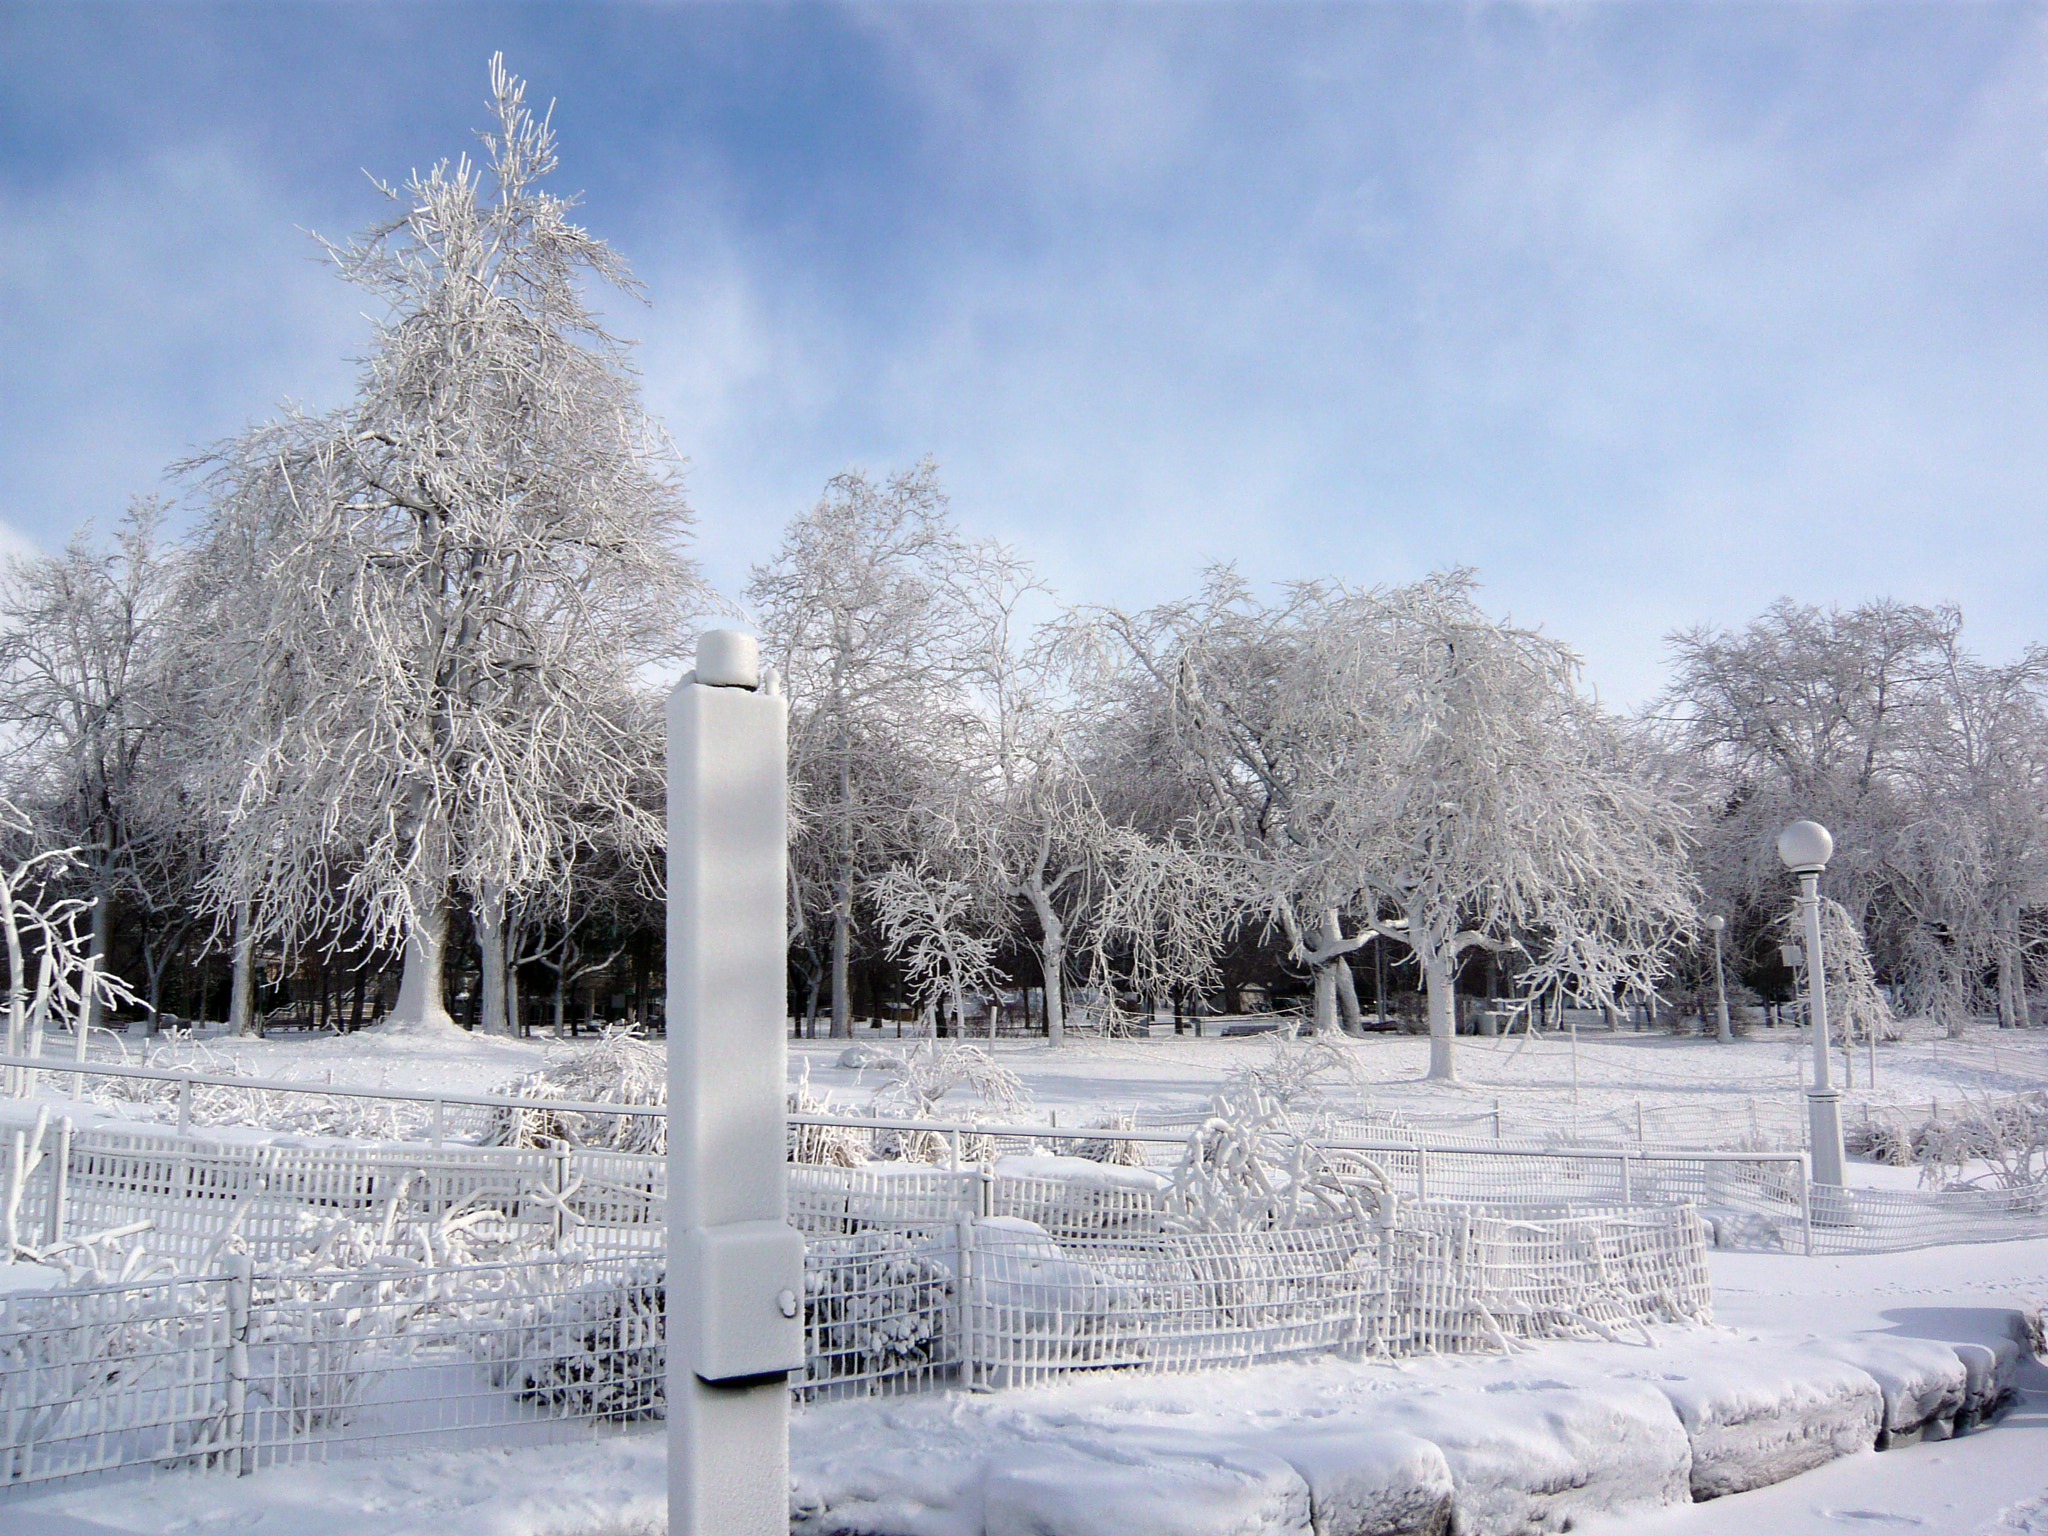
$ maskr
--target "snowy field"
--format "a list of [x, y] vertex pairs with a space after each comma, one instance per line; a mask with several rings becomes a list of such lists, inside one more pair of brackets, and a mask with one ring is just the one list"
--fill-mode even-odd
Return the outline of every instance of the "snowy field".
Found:
[[[1715, 1253], [1718, 1327], [1705, 1333], [1663, 1333], [1656, 1346], [1549, 1344], [1515, 1355], [1387, 1364], [1319, 1362], [1180, 1377], [1113, 1378], [1003, 1393], [837, 1404], [797, 1413], [792, 1432], [798, 1488], [866, 1470], [874, 1486], [925, 1490], [931, 1502], [904, 1522], [901, 1536], [945, 1531], [949, 1463], [979, 1446], [1030, 1443], [1042, 1452], [1074, 1455], [1119, 1439], [1121, 1472], [1135, 1488], [1172, 1486], [1175, 1458], [1202, 1435], [1238, 1441], [1296, 1430], [1368, 1403], [1379, 1421], [1425, 1428], [1446, 1416], [1470, 1424], [1472, 1403], [1542, 1407], [1560, 1391], [1604, 1390], [1622, 1415], [1647, 1383], [1693, 1378], [1710, 1383], [1732, 1357], [1797, 1350], [1811, 1340], [1915, 1335], [1932, 1311], [2016, 1306], [2048, 1296], [2048, 1240], [1891, 1256], [1819, 1259]], [[621, 1536], [664, 1528], [665, 1440], [657, 1431], [603, 1435], [579, 1446], [406, 1457], [264, 1472], [242, 1480], [181, 1475], [90, 1487], [5, 1506], [0, 1523], [9, 1536], [180, 1536], [233, 1531], [258, 1536]], [[1854, 1454], [1770, 1488], [1661, 1509], [1633, 1502], [1658, 1496], [1648, 1454], [1611, 1457], [1613, 1514], [1574, 1520], [1576, 1531], [1655, 1536], [1788, 1536], [1915, 1530], [1947, 1536], [1996, 1536], [2048, 1532], [2048, 1371], [2024, 1367], [2019, 1401], [1995, 1427], [1945, 1442]], [[1530, 1424], [1521, 1453], [1540, 1460], [1586, 1426], [1514, 1408]], [[1183, 1512], [1164, 1524], [1124, 1523], [1117, 1536], [1182, 1536], [1208, 1528]]]
[[[1335, 1042], [1338, 1067], [1323, 1077], [1332, 1102], [1412, 1115], [1486, 1117], [1498, 1107], [1511, 1133], [1518, 1120], [1568, 1128], [1575, 1115], [1631, 1123], [1639, 1105], [1654, 1125], [1658, 1109], [1681, 1106], [1708, 1110], [1740, 1130], [1751, 1107], [1796, 1115], [1811, 1051], [1795, 1031], [1760, 1029], [1730, 1044], [1649, 1031], [1583, 1031], [1575, 1044], [1563, 1035], [1458, 1041], [1459, 1084], [1427, 1082], [1427, 1039], [1389, 1034]], [[975, 1042], [1018, 1076], [1029, 1099], [1023, 1119], [1082, 1126], [1108, 1115], [1196, 1109], [1230, 1076], [1271, 1058], [1269, 1037], [1173, 1036], [1169, 1022], [1148, 1040], [1073, 1040], [1057, 1051], [1033, 1041]], [[203, 1040], [188, 1047], [161, 1045], [156, 1054], [206, 1070], [232, 1060], [243, 1074], [291, 1080], [396, 1089], [410, 1093], [489, 1093], [525, 1071], [589, 1048], [590, 1040], [555, 1043], [455, 1034], [427, 1037], [369, 1032], [347, 1037], [304, 1032], [263, 1040]], [[1961, 1043], [1916, 1023], [1905, 1042], [1880, 1048], [1874, 1090], [1860, 1049], [1843, 1116], [1852, 1130], [1867, 1105], [1922, 1118], [1937, 1099], [1945, 1110], [1969, 1099], [2031, 1090], [2048, 1084], [2048, 1031], [1977, 1028]], [[865, 1112], [882, 1080], [874, 1070], [842, 1067], [845, 1042], [793, 1041], [789, 1069], [844, 1113]], [[979, 1107], [973, 1094], [958, 1089], [942, 1108], [965, 1115]], [[862, 1030], [858, 1039], [897, 1049], [894, 1032]], [[1896, 1183], [1902, 1170], [1871, 1170], [1872, 1177]]]

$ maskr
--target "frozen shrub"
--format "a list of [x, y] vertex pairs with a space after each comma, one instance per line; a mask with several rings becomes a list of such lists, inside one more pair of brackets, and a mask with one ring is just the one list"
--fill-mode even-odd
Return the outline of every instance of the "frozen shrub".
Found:
[[[788, 1162], [854, 1168], [864, 1165], [868, 1158], [865, 1132], [855, 1128], [792, 1124], [788, 1128]], [[834, 1108], [828, 1096], [816, 1094], [810, 1087], [810, 1063], [805, 1061], [799, 1081], [787, 1094], [787, 1109], [790, 1114], [829, 1114]]]
[[2048, 1185], [2048, 1092], [2034, 1091], [2002, 1100], [1988, 1100], [1945, 1119], [1930, 1120], [1914, 1138], [1923, 1184], [1939, 1188], [1987, 1188], [2009, 1190], [2041, 1190]]
[[1356, 1153], [1331, 1153], [1304, 1135], [1283, 1104], [1263, 1097], [1254, 1086], [1238, 1084], [1215, 1096], [1209, 1117], [1193, 1131], [1165, 1199], [1170, 1225], [1186, 1232], [1238, 1232], [1311, 1226], [1344, 1221], [1373, 1222], [1392, 1200], [1391, 1186], [1378, 1165]]
[[[1100, 1137], [1080, 1140], [1072, 1145], [1072, 1154], [1104, 1165], [1129, 1167], [1144, 1167], [1145, 1161], [1142, 1143], [1120, 1138]], [[1106, 1116], [1097, 1120], [1091, 1128], [1105, 1130], [1134, 1130], [1134, 1118], [1129, 1114]]]
[[645, 1263], [621, 1285], [615, 1278], [585, 1286], [566, 1294], [525, 1303], [497, 1342], [504, 1355], [498, 1369], [500, 1383], [514, 1388], [521, 1400], [567, 1416], [586, 1416], [619, 1423], [662, 1417], [665, 1412], [665, 1266], [659, 1260]]
[[849, 1379], [869, 1380], [938, 1366], [945, 1360], [944, 1333], [955, 1279], [949, 1267], [928, 1253], [912, 1235], [872, 1229], [848, 1237], [812, 1242], [806, 1254], [804, 1312], [808, 1356], [814, 1385]]
[[[629, 1029], [609, 1029], [595, 1047], [518, 1077], [497, 1090], [500, 1096], [540, 1100], [561, 1100], [656, 1107], [666, 1105], [667, 1063], [664, 1048], [637, 1038]], [[573, 1147], [654, 1154], [666, 1151], [666, 1117], [659, 1115], [615, 1115], [538, 1107], [532, 1110], [499, 1110], [485, 1143], [489, 1145], [539, 1147], [562, 1141]]]

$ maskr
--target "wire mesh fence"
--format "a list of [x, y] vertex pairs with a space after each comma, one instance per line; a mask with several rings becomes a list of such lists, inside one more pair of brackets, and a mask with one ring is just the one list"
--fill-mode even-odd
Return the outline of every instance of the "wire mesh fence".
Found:
[[392, 1448], [466, 1444], [481, 1432], [502, 1445], [557, 1438], [595, 1421], [620, 1422], [660, 1415], [662, 1404], [661, 1265], [642, 1259], [534, 1259], [499, 1265], [263, 1273], [242, 1255], [218, 1275], [102, 1284], [0, 1295], [0, 1424], [6, 1425], [5, 1486], [19, 1490], [89, 1473], [136, 1467], [254, 1468]]

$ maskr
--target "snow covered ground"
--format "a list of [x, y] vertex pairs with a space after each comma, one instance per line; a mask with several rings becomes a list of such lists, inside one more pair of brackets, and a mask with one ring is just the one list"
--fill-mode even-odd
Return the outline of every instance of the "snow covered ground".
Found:
[[[1903, 1530], [1994, 1536], [2048, 1532], [2048, 1372], [2026, 1367], [2020, 1400], [1993, 1432], [1836, 1460], [1774, 1487], [1650, 1511], [1639, 1500], [1670, 1496], [1667, 1429], [1651, 1429], [1663, 1377], [1715, 1380], [1716, 1354], [1766, 1361], [1845, 1336], [1967, 1338], [1984, 1320], [1959, 1313], [2048, 1301], [2048, 1241], [1836, 1259], [1713, 1253], [1717, 1330], [1667, 1335], [1655, 1353], [1620, 1345], [1550, 1344], [1518, 1356], [1375, 1365], [1330, 1361], [1177, 1377], [1114, 1377], [1022, 1392], [826, 1405], [798, 1416], [797, 1466], [815, 1488], [900, 1476], [927, 1490], [926, 1513], [897, 1536], [947, 1532], [946, 1498], [959, 1496], [961, 1459], [998, 1442], [1030, 1449], [997, 1490], [1022, 1519], [1061, 1488], [1103, 1488], [1104, 1465], [1154, 1470], [1160, 1448], [1183, 1461], [1190, 1433], [1216, 1434], [1236, 1445], [1160, 1508], [1284, 1506], [1271, 1460], [1248, 1442], [1291, 1422], [1336, 1423], [1364, 1404], [1374, 1423], [1405, 1424], [1415, 1439], [1387, 1441], [1388, 1465], [1464, 1423], [1536, 1424], [1520, 1454], [1540, 1459], [1573, 1442], [1624, 1447], [1574, 1514], [1577, 1530], [1701, 1536]], [[197, 1533], [548, 1536], [659, 1531], [663, 1522], [664, 1441], [641, 1431], [547, 1449], [442, 1453], [269, 1471], [241, 1480], [168, 1475], [0, 1503], [0, 1530], [11, 1536]], [[1343, 1097], [1420, 1115], [1491, 1110], [1626, 1115], [1637, 1102], [1738, 1107], [1751, 1098], [1797, 1104], [1801, 1050], [1796, 1040], [1766, 1031], [1730, 1046], [1652, 1033], [1591, 1031], [1577, 1042], [1461, 1040], [1462, 1085], [1424, 1083], [1426, 1041], [1388, 1035], [1339, 1045], [1350, 1066], [1333, 1085]], [[1024, 1041], [992, 1047], [1032, 1096], [1031, 1120], [1055, 1111], [1063, 1129], [1118, 1112], [1196, 1108], [1230, 1074], [1271, 1058], [1267, 1040], [1172, 1037], [1072, 1044], [1058, 1052]], [[484, 1092], [584, 1043], [292, 1035], [263, 1042], [210, 1043], [252, 1075], [420, 1091]], [[2048, 1033], [1979, 1031], [1961, 1045], [1924, 1033], [1880, 1052], [1877, 1102], [1910, 1107], [2048, 1084]], [[867, 1108], [876, 1074], [838, 1066], [843, 1043], [795, 1043], [790, 1068], [850, 1112]], [[1913, 1172], [1858, 1165], [1857, 1181], [1911, 1185]], [[1147, 1536], [1144, 1507], [1131, 1508], [1118, 1536]]]
[[[1811, 1052], [1794, 1031], [1759, 1029], [1729, 1045], [1657, 1032], [1587, 1030], [1573, 1043], [1561, 1036], [1459, 1040], [1460, 1084], [1426, 1083], [1427, 1039], [1389, 1034], [1339, 1042], [1351, 1072], [1331, 1082], [1346, 1097], [1416, 1114], [1475, 1113], [1494, 1107], [1567, 1116], [1574, 1104], [1587, 1113], [1702, 1101], [1738, 1109], [1747, 1098], [1791, 1100], [1799, 1091]], [[1063, 1123], [1109, 1112], [1197, 1107], [1221, 1080], [1272, 1051], [1269, 1039], [1174, 1036], [1165, 1022], [1150, 1040], [1074, 1040], [1056, 1052], [1032, 1040], [975, 1041], [1021, 1077], [1037, 1111], [1058, 1110]], [[254, 1076], [423, 1091], [486, 1092], [553, 1057], [589, 1048], [590, 1040], [556, 1042], [461, 1035], [427, 1037], [366, 1033], [344, 1037], [306, 1031], [260, 1040], [208, 1039], [192, 1053], [201, 1060], [231, 1058]], [[1915, 1024], [1908, 1041], [1879, 1049], [1877, 1088], [1869, 1089], [1863, 1051], [1857, 1053], [1848, 1121], [1861, 1100], [1906, 1106], [2033, 1089], [2048, 1084], [2048, 1031], [1976, 1027], [1962, 1043]], [[789, 1064], [793, 1077], [808, 1068], [814, 1089], [831, 1091], [846, 1109], [862, 1108], [878, 1083], [873, 1073], [838, 1067], [844, 1042], [793, 1041]], [[861, 1029], [858, 1038], [895, 1046], [894, 1032]]]
[[[1202, 1531], [1287, 1529], [1287, 1501], [1273, 1446], [1378, 1454], [1388, 1478], [1423, 1487], [1439, 1466], [1416, 1445], [1443, 1443], [1453, 1471], [1469, 1479], [1505, 1461], [1557, 1472], [1552, 1492], [1493, 1501], [1496, 1515], [1618, 1536], [1803, 1536], [1861, 1530], [2000, 1536], [2048, 1532], [2048, 1371], [2024, 1367], [2019, 1401], [1995, 1427], [1953, 1440], [1851, 1455], [1777, 1485], [1697, 1504], [1654, 1505], [1684, 1496], [1670, 1474], [1683, 1443], [1658, 1405], [1666, 1392], [1726, 1393], [1724, 1383], [1846, 1340], [1852, 1350], [1910, 1354], [1915, 1337], [1958, 1337], [1991, 1325], [1982, 1309], [2015, 1307], [2048, 1296], [2048, 1240], [1878, 1257], [1829, 1259], [1713, 1254], [1720, 1326], [1708, 1332], [1665, 1331], [1657, 1346], [1549, 1344], [1518, 1355], [1384, 1364], [1327, 1361], [1171, 1377], [1114, 1376], [1025, 1391], [832, 1404], [798, 1414], [793, 1435], [799, 1494], [866, 1489], [879, 1519], [872, 1529], [901, 1536], [975, 1528], [983, 1506], [960, 1507], [965, 1465], [1000, 1449], [1010, 1458], [997, 1503], [1117, 1511], [1117, 1536], [1193, 1536]], [[243, 1480], [171, 1474], [0, 1504], [0, 1529], [13, 1536], [181, 1536], [233, 1531], [259, 1536], [591, 1536], [660, 1531], [663, 1523], [664, 1438], [658, 1433], [609, 1433], [569, 1447], [427, 1455], [268, 1471]], [[1826, 1380], [1804, 1368], [1786, 1379]]]

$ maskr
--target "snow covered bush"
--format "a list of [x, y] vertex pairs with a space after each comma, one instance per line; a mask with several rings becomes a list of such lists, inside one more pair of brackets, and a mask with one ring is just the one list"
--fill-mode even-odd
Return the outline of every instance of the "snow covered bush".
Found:
[[885, 1378], [933, 1369], [946, 1362], [946, 1333], [954, 1287], [953, 1271], [912, 1234], [870, 1229], [847, 1237], [812, 1241], [806, 1250], [804, 1318], [812, 1386], [857, 1379], [875, 1387]]
[[1393, 1189], [1381, 1168], [1360, 1154], [1329, 1151], [1302, 1133], [1282, 1102], [1264, 1097], [1251, 1085], [1238, 1084], [1215, 1097], [1210, 1115], [1192, 1133], [1164, 1200], [1170, 1226], [1184, 1232], [1236, 1232], [1282, 1229], [1350, 1221], [1369, 1226], [1391, 1206]]
[[2041, 1190], [2048, 1187], [2048, 1092], [2037, 1091], [1977, 1105], [1945, 1120], [1930, 1120], [1913, 1139], [1923, 1184], [1935, 1188], [1985, 1188], [2007, 1190]]
[[475, 1336], [495, 1359], [497, 1380], [517, 1391], [520, 1399], [567, 1417], [590, 1417], [618, 1424], [665, 1415], [665, 1262], [649, 1259], [624, 1278], [609, 1276], [568, 1292], [517, 1304], [503, 1329]]
[[[1072, 1155], [1107, 1165], [1125, 1167], [1144, 1167], [1145, 1161], [1142, 1144], [1118, 1137], [1098, 1137], [1084, 1139], [1067, 1144]], [[1097, 1119], [1089, 1128], [1101, 1130], [1134, 1130], [1134, 1116], [1113, 1114]]]
[[[854, 1168], [864, 1165], [868, 1159], [866, 1133], [856, 1128], [792, 1124], [788, 1128], [788, 1162]], [[805, 1061], [799, 1081], [788, 1093], [786, 1104], [790, 1116], [830, 1114], [834, 1107], [828, 1096], [817, 1094], [810, 1088], [810, 1063]]]
[[[970, 1089], [980, 1100], [972, 1119], [1014, 1120], [1029, 1104], [1031, 1096], [1015, 1073], [1000, 1065], [978, 1046], [928, 1039], [900, 1053], [877, 1053], [870, 1064], [888, 1079], [872, 1100], [871, 1111], [876, 1116], [921, 1120], [951, 1118], [943, 1101], [957, 1089]], [[887, 1160], [935, 1163], [951, 1160], [951, 1136], [929, 1130], [884, 1131], [875, 1137], [874, 1155]], [[991, 1160], [999, 1151], [992, 1136], [963, 1135], [960, 1153], [963, 1163]]]
[[981, 1109], [1002, 1117], [1013, 1117], [1028, 1106], [1031, 1096], [1015, 1073], [997, 1063], [981, 1047], [955, 1042], [928, 1039], [901, 1053], [875, 1060], [874, 1068], [889, 1079], [874, 1098], [875, 1113], [921, 1119], [942, 1117], [942, 1101], [957, 1089], [967, 1088], [977, 1095]]
[[[139, 1386], [144, 1388], [166, 1359], [216, 1355], [223, 1341], [224, 1283], [138, 1277], [136, 1283], [109, 1285], [107, 1276], [89, 1271], [43, 1295], [0, 1296], [0, 1403], [8, 1406], [0, 1425], [0, 1481], [25, 1476], [32, 1470], [30, 1458], [74, 1437], [96, 1435], [104, 1424], [121, 1424]], [[180, 1454], [202, 1450], [215, 1436], [225, 1412], [225, 1395], [211, 1401], [204, 1387], [179, 1405], [191, 1418], [176, 1425], [172, 1439]]]
[[[496, 1090], [500, 1096], [544, 1101], [549, 1099], [658, 1107], [666, 1105], [667, 1065], [665, 1050], [625, 1029], [612, 1029], [592, 1048], [520, 1076]], [[539, 1148], [559, 1141], [577, 1147], [659, 1155], [666, 1151], [666, 1117], [658, 1115], [618, 1115], [539, 1108], [532, 1110], [499, 1110], [484, 1144]]]

